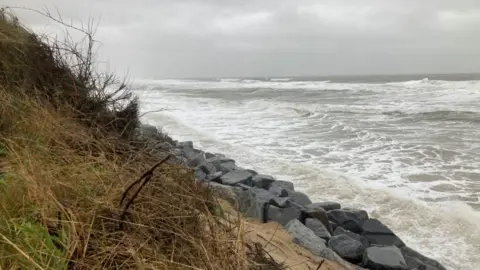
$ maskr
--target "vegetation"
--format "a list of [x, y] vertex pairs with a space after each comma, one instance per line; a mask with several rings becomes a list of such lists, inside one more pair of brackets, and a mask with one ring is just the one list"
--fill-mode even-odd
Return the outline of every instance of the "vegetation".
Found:
[[[137, 100], [114, 75], [98, 73], [95, 61], [93, 28], [81, 29], [69, 26], [70, 30], [83, 32], [86, 38], [77, 44], [70, 38], [60, 41], [37, 35], [19, 22], [6, 8], [0, 11], [0, 269], [280, 269], [257, 244], [250, 247], [243, 242], [241, 219], [214, 214], [219, 206], [208, 190], [195, 184], [193, 173], [190, 169], [168, 162], [159, 165], [150, 175], [151, 179], [138, 194], [131, 207], [121, 204], [122, 195], [130, 198], [139, 185], [126, 192], [128, 186], [159, 161], [158, 157], [150, 156], [140, 143], [134, 141], [134, 132], [139, 123]], [[64, 23], [46, 14], [59, 23]]]

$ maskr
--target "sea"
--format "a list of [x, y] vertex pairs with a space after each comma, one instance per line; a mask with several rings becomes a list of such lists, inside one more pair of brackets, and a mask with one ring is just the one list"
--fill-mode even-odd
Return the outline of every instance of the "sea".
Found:
[[177, 140], [193, 140], [196, 147], [215, 153], [222, 153], [236, 160], [239, 166], [254, 169], [263, 174], [270, 174], [278, 179], [294, 181], [297, 190], [304, 192], [314, 201], [338, 201], [345, 207], [353, 207], [367, 210], [371, 217], [378, 218], [392, 229], [411, 247], [430, 257], [437, 259], [449, 269], [460, 270], [480, 270], [480, 74], [430, 74], [428, 75], [288, 77], [184, 79], [139, 79], [132, 82], [131, 87], [140, 97], [142, 121], [157, 126]]

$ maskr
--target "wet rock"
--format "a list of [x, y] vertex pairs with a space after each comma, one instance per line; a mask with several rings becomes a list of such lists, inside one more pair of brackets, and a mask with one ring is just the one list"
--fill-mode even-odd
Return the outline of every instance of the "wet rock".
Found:
[[285, 189], [281, 187], [270, 187], [269, 189], [269, 193], [270, 192], [276, 196], [281, 197], [288, 197], [288, 191]]
[[365, 250], [363, 257], [363, 263], [368, 269], [375, 270], [404, 270], [408, 269], [406, 262], [399, 248], [392, 246], [387, 246], [383, 247], [370, 247]]
[[368, 213], [362, 210], [342, 209], [332, 210], [327, 212], [329, 220], [333, 221], [335, 223], [339, 226], [345, 229], [356, 233], [360, 233], [363, 231], [362, 226], [364, 222], [368, 219]]
[[401, 247], [405, 246], [404, 242], [397, 236], [386, 226], [377, 219], [370, 219], [365, 221], [362, 227], [363, 232], [362, 234], [370, 243], [370, 245], [393, 246]]
[[209, 152], [207, 152], [206, 151], [205, 156], [207, 159], [215, 157], [216, 155]]
[[240, 188], [236, 187], [223, 185], [215, 182], [208, 182], [208, 186], [212, 191], [213, 195], [217, 197], [225, 200], [233, 206], [236, 207], [238, 206], [238, 195], [242, 192]]
[[259, 174], [260, 175], [255, 175], [252, 180], [253, 181], [253, 185], [256, 187], [268, 190], [269, 189], [271, 185], [275, 180], [272, 176]]
[[303, 210], [302, 210], [306, 218], [314, 218], [322, 222], [322, 223], [329, 232], [331, 234], [333, 234], [333, 230], [329, 221], [327, 213], [323, 208], [315, 204], [311, 204], [304, 206]]
[[337, 229], [338, 225], [335, 223], [331, 221], [329, 221], [329, 224], [332, 229], [332, 231], [335, 231]]
[[293, 201], [303, 206], [311, 204], [312, 202], [307, 195], [301, 192], [292, 191], [288, 191], [288, 195], [291, 199]]
[[279, 223], [283, 226], [284, 226], [290, 222], [291, 220], [300, 218], [301, 214], [301, 211], [293, 207], [281, 208], [277, 207], [273, 205], [270, 205], [268, 209], [268, 220], [275, 221]]
[[179, 142], [177, 145], [177, 147], [183, 149], [187, 148], [192, 149], [194, 148], [193, 143], [192, 141], [187, 141], [183, 142]]
[[269, 201], [264, 199], [263, 197], [258, 197], [258, 193], [254, 192], [253, 188], [242, 192], [238, 194], [239, 209], [245, 216], [259, 219], [262, 222], [267, 222], [268, 220], [267, 212], [268, 212]]
[[216, 156], [215, 157], [209, 158], [205, 161], [211, 163], [215, 166], [217, 171], [221, 171], [225, 173], [227, 173], [236, 169], [237, 169], [237, 167], [234, 160]]
[[205, 163], [206, 163], [206, 159], [203, 152], [197, 154], [191, 158], [189, 158], [189, 160], [187, 164], [187, 166], [194, 167], [196, 167]]
[[365, 250], [365, 247], [359, 242], [349, 237], [348, 235], [343, 234], [341, 235], [337, 235], [330, 238], [328, 242], [328, 246], [339, 255], [344, 259], [351, 262], [357, 263], [362, 261], [362, 257]]
[[[416, 260], [421, 262], [426, 270], [446, 270], [446, 268], [436, 260], [429, 258], [410, 248], [406, 246], [405, 246], [401, 248], [401, 250], [402, 254], [406, 257], [415, 258]], [[418, 267], [419, 270], [422, 270], [422, 267]]]
[[216, 173], [216, 168], [213, 164], [209, 163], [204, 163], [197, 166], [196, 169], [198, 169], [202, 170], [205, 174], [210, 175], [212, 175]]
[[220, 177], [222, 184], [230, 185], [234, 185], [238, 183], [241, 183], [250, 186], [252, 186], [252, 176], [253, 176], [250, 172], [246, 171], [238, 170], [228, 172]]
[[319, 237], [327, 241], [330, 239], [331, 235], [327, 228], [326, 228], [322, 222], [316, 219], [311, 218], [307, 218], [305, 221], [305, 225], [310, 229]]
[[330, 202], [326, 201], [328, 202], [322, 202], [312, 203], [310, 206], [310, 207], [315, 208], [319, 207], [324, 209], [325, 211], [336, 210], [341, 209], [341, 204], [336, 202]]
[[270, 187], [271, 189], [280, 188], [286, 190], [294, 191], [294, 185], [293, 183], [289, 181], [278, 180], [273, 182], [272, 183]]
[[305, 248], [314, 254], [314, 255], [322, 257], [329, 260], [334, 261], [344, 266], [348, 269], [351, 269], [351, 265], [345, 261], [338, 255], [333, 251], [326, 246], [326, 242], [322, 239], [315, 235], [313, 231], [308, 228], [297, 219], [292, 219], [284, 228], [291, 234], [293, 238], [293, 242]]
[[219, 182], [221, 181], [220, 178], [224, 173], [220, 171], [216, 172], [207, 176], [206, 180], [209, 181]]
[[368, 248], [370, 245], [368, 240], [364, 237], [360, 235], [344, 229], [341, 227], [337, 227], [334, 231], [333, 235], [335, 236], [338, 235], [346, 235], [355, 240], [360, 242], [365, 247], [363, 248]]

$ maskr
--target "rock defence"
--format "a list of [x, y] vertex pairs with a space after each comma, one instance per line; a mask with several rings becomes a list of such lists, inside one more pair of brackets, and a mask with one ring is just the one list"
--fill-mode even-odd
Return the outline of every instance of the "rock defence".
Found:
[[340, 203], [327, 201], [319, 202], [312, 202], [306, 194], [296, 191], [292, 182], [277, 180], [272, 176], [260, 174], [252, 170], [238, 167], [235, 161], [222, 154], [214, 154], [195, 149], [192, 142], [159, 142], [162, 137], [154, 126], [143, 125], [137, 131], [137, 139], [147, 141], [153, 154], [157, 151], [159, 155], [168, 152], [175, 156], [176, 160], [195, 170], [196, 182], [209, 186], [216, 196], [225, 200], [235, 207], [247, 217], [258, 219], [262, 222], [274, 221], [280, 223], [292, 236], [293, 242], [307, 249], [313, 254], [338, 263], [349, 269], [396, 270], [447, 270], [438, 262], [425, 256], [410, 248], [391, 230], [379, 220], [370, 218], [367, 212], [360, 209], [342, 208]]

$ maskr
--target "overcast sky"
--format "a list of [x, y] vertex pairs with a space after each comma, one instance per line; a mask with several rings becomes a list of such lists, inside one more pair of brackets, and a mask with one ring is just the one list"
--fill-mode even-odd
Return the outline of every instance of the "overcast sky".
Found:
[[[89, 16], [101, 20], [96, 38], [102, 42], [101, 59], [109, 61], [116, 71], [122, 73], [128, 69], [132, 77], [151, 78], [190, 77], [277, 76], [346, 74], [446, 73], [451, 72], [480, 72], [480, 0], [234, 0], [199, 0], [195, 1], [171, 0], [43, 0], [1, 0], [7, 5], [35, 8], [57, 8], [65, 19], [84, 22]], [[22, 20], [35, 29], [45, 29], [46, 20], [32, 13], [18, 12]]]

